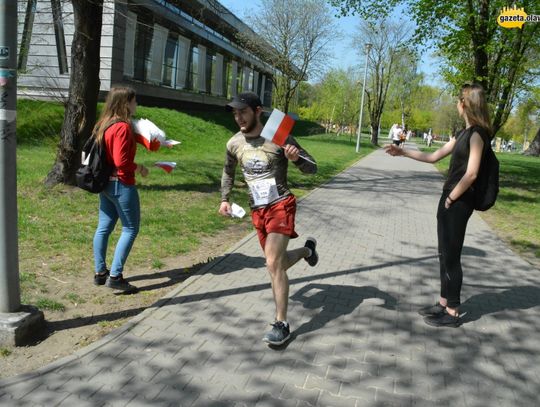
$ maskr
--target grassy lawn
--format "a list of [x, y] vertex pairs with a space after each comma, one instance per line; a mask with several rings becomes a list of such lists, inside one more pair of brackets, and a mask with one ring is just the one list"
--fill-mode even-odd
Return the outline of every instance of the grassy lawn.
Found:
[[[148, 118], [164, 130], [169, 138], [179, 140], [182, 144], [171, 149], [161, 149], [157, 152], [149, 152], [139, 146], [136, 161], [152, 169], [148, 178], [138, 178], [142, 217], [140, 232], [126, 267], [159, 269], [163, 259], [186, 253], [199, 247], [203, 238], [224, 230], [233, 222], [250, 222], [249, 217], [239, 220], [227, 219], [216, 214], [220, 201], [219, 189], [226, 142], [237, 129], [231, 115], [224, 112], [193, 112], [189, 114], [166, 109], [150, 108], [139, 106], [138, 117]], [[97, 221], [98, 196], [76, 188], [61, 185], [49, 190], [43, 186], [43, 181], [54, 160], [56, 145], [63, 114], [63, 106], [42, 102], [18, 101], [18, 146], [17, 150], [20, 270], [24, 303], [48, 305], [54, 309], [62, 306], [46, 299], [55, 299], [53, 293], [48, 293], [35, 278], [35, 274], [60, 279], [65, 275], [80, 276], [87, 281], [93, 269], [92, 240]], [[371, 151], [372, 147], [367, 143], [361, 147], [361, 155], [355, 154], [355, 141], [324, 134], [305, 136], [317, 125], [299, 122], [293, 133], [302, 145], [319, 161], [319, 173], [314, 176], [305, 176], [291, 166], [289, 173], [290, 184], [296, 196], [301, 196], [327, 180]], [[247, 209], [247, 190], [241, 181], [242, 177], [237, 177], [237, 186], [231, 199]], [[153, 166], [155, 161], [176, 161], [177, 168], [169, 174]], [[119, 233], [117, 229], [110, 243], [108, 259], [112, 259], [112, 250]]]
[[[522, 255], [538, 267], [540, 267], [540, 157], [529, 157], [513, 153], [497, 153], [497, 157], [500, 163], [500, 191], [495, 206], [486, 212], [479, 212], [481, 215], [514, 250]], [[434, 165], [445, 175], [451, 158], [447, 157]], [[420, 148], [425, 151], [432, 151], [436, 148], [428, 148], [420, 144]]]

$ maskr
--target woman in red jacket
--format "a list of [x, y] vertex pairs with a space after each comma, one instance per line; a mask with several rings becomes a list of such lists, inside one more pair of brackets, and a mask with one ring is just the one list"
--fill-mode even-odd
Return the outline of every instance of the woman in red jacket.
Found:
[[[109, 91], [101, 116], [94, 128], [93, 135], [99, 142], [104, 142], [106, 147], [108, 161], [113, 164], [114, 169], [107, 187], [99, 195], [100, 200], [98, 225], [94, 236], [93, 245], [95, 268], [94, 284], [128, 292], [135, 291], [137, 288], [128, 283], [123, 277], [124, 266], [138, 232], [140, 223], [140, 205], [138, 192], [135, 185], [135, 174], [138, 173], [144, 177], [148, 174], [148, 168], [135, 163], [136, 141], [131, 124], [131, 117], [135, 114], [137, 106], [135, 90], [127, 87], [114, 87]], [[106, 268], [106, 255], [109, 237], [119, 218], [122, 224], [122, 232], [116, 247], [110, 271]]]

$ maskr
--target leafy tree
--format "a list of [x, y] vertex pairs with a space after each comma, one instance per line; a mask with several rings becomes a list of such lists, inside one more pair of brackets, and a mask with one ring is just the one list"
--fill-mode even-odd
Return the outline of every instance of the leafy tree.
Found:
[[336, 125], [339, 133], [344, 131], [347, 127], [350, 134], [356, 126], [359, 112], [359, 103], [360, 95], [359, 82], [354, 71], [350, 68], [349, 70], [335, 69], [328, 71], [317, 84], [312, 87], [312, 95], [309, 105], [307, 102], [301, 111], [302, 117], [312, 120], [316, 120], [324, 124], [328, 130], [332, 130], [333, 126]]
[[55, 163], [46, 178], [45, 183], [50, 186], [60, 183], [64, 183], [74, 185], [74, 176], [80, 161], [79, 155], [82, 144], [90, 135], [95, 122], [98, 96], [100, 84], [99, 77], [101, 33], [103, 9], [103, 0], [72, 0], [75, 29], [71, 49], [71, 66], [69, 92]]
[[410, 38], [410, 32], [401, 24], [394, 23], [387, 20], [382, 20], [377, 25], [370, 23], [360, 25], [358, 33], [354, 39], [354, 44], [370, 44], [368, 68], [369, 79], [365, 90], [371, 130], [371, 143], [378, 145], [378, 132], [380, 120], [386, 103], [389, 86], [399, 69], [410, 69], [407, 65], [402, 63], [409, 52], [406, 47], [407, 42]]
[[414, 52], [408, 49], [404, 49], [397, 54], [396, 63], [396, 72], [400, 73], [391, 78], [391, 86], [389, 91], [398, 102], [401, 115], [401, 122], [402, 126], [410, 128], [410, 124], [409, 120], [412, 114], [413, 98], [420, 83], [424, 75], [417, 73], [418, 55]]
[[247, 18], [256, 33], [249, 31], [238, 33], [238, 39], [245, 48], [258, 57], [272, 64], [277, 70], [273, 78], [275, 105], [285, 112], [289, 112], [289, 106], [300, 83], [321, 72], [327, 63], [329, 57], [327, 50], [329, 42], [335, 38], [336, 30], [333, 26], [332, 13], [324, 0], [262, 0], [260, 9]]
[[[539, 75], [540, 24], [526, 22], [522, 29], [509, 29], [500, 27], [497, 23], [497, 17], [503, 7], [508, 6], [508, 2], [503, 0], [469, 0], [465, 1], [439, 0], [330, 0], [331, 4], [338, 7], [343, 15], [356, 13], [369, 20], [379, 19], [390, 13], [395, 6], [403, 4], [417, 24], [415, 39], [419, 44], [432, 40], [443, 62], [443, 77], [457, 89], [464, 81], [475, 81], [481, 83], [485, 88], [493, 110], [493, 125], [496, 133], [507, 119], [517, 95], [528, 90], [526, 85]], [[538, 4], [537, 0], [522, 0], [521, 5], [531, 13]]]

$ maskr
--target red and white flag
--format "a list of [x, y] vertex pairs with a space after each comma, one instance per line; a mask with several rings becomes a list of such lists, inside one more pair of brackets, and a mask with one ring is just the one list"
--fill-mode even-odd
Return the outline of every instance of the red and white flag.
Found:
[[174, 145], [181, 144], [178, 141], [167, 139], [164, 131], [157, 127], [154, 123], [147, 119], [135, 119], [132, 121], [135, 134], [136, 134], [136, 141], [141, 144], [150, 151], [157, 151], [162, 145], [168, 148], [172, 148]]
[[276, 109], [274, 109], [271, 114], [262, 131], [261, 136], [279, 146], [283, 146], [293, 127], [296, 121], [290, 116]]
[[[284, 146], [287, 138], [289, 135], [296, 121], [290, 116], [274, 108], [261, 133], [261, 136], [279, 146]], [[309, 158], [300, 154], [299, 156], [305, 160], [315, 164], [317, 164]]]
[[159, 167], [166, 171], [168, 173], [170, 173], [176, 166], [176, 162], [162, 161], [158, 162], [156, 162], [154, 166]]

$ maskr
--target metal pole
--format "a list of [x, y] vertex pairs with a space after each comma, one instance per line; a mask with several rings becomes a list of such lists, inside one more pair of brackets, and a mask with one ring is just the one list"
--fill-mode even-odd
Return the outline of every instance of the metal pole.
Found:
[[362, 122], [363, 110], [364, 102], [365, 86], [367, 74], [368, 57], [371, 44], [366, 44], [366, 56], [364, 73], [363, 84], [360, 109], [359, 122], [357, 133], [357, 137], [356, 150], [357, 154], [359, 151], [360, 144], [361, 130]]
[[17, 202], [16, 179], [16, 106], [17, 78], [16, 74], [17, 60], [17, 2], [12, 0], [0, 0], [0, 311], [5, 313], [18, 311], [21, 306], [20, 301], [20, 294], [18, 260]]

